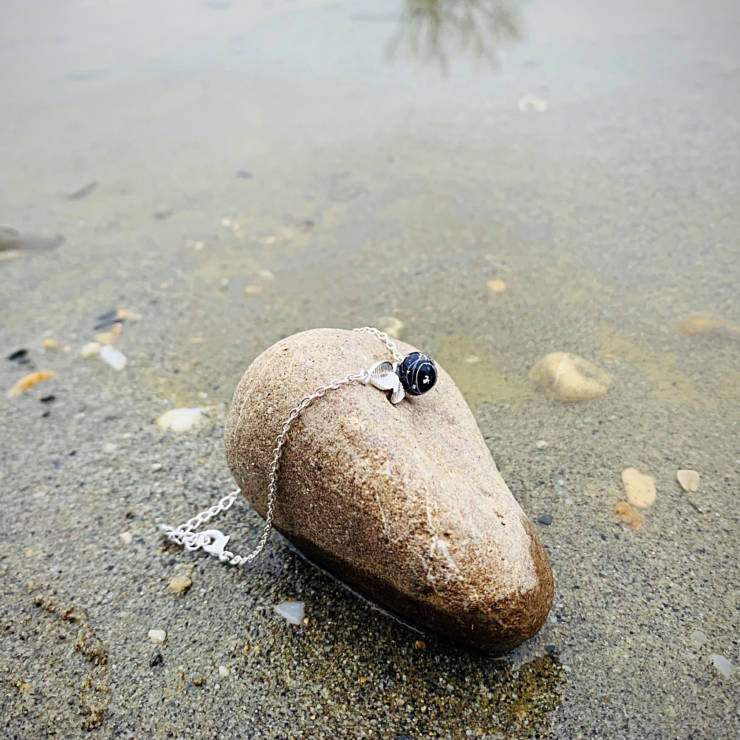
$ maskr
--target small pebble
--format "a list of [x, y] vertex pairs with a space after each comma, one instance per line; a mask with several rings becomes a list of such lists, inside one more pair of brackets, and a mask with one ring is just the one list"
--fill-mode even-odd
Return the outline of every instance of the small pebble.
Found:
[[647, 508], [653, 505], [656, 499], [656, 489], [655, 480], [652, 476], [642, 473], [634, 468], [627, 468], [622, 471], [621, 477], [628, 501], [633, 505], [640, 508]]
[[711, 654], [709, 657], [717, 671], [722, 675], [729, 678], [735, 672], [735, 668], [729, 660], [723, 656], [718, 654]]
[[236, 176], [242, 179], [251, 179], [253, 176], [251, 172], [247, 170], [239, 170], [236, 172]]
[[149, 640], [156, 644], [160, 644], [165, 642], [167, 636], [165, 631], [160, 629], [151, 629], [148, 633]]
[[100, 358], [115, 370], [119, 371], [123, 370], [127, 363], [127, 359], [123, 353], [109, 345], [105, 345], [100, 350]]
[[19, 396], [27, 390], [33, 387], [39, 383], [50, 379], [54, 377], [55, 372], [46, 370], [48, 371], [38, 371], [27, 375], [19, 380], [8, 390], [7, 395], [10, 398]]
[[153, 472], [157, 472], [163, 469], [161, 468], [163, 467], [161, 463], [153, 463], [151, 467], [151, 471]]
[[506, 282], [500, 279], [495, 279], [487, 282], [487, 288], [491, 293], [496, 294], [503, 293], [506, 289]]
[[611, 377], [597, 366], [585, 359], [577, 355], [560, 352], [555, 352], [547, 355], [537, 362], [530, 372], [530, 379], [543, 390], [560, 401], [575, 402], [596, 398], [606, 393], [611, 383]]
[[119, 538], [122, 544], [127, 546], [127, 545], [131, 544], [132, 540], [132, 534], [129, 532], [124, 532], [119, 535]]
[[192, 679], [192, 681], [193, 685], [197, 686], [201, 686], [203, 685], [205, 681], [203, 677], [201, 676], [197, 676]]
[[284, 601], [275, 607], [278, 614], [292, 624], [299, 625], [302, 623], [304, 616], [305, 603], [301, 601]]
[[102, 450], [107, 454], [111, 454], [115, 452], [117, 448], [115, 444], [110, 442], [104, 444]]
[[553, 521], [553, 516], [549, 513], [545, 513], [540, 516], [537, 520], [538, 523], [547, 526], [551, 525]]
[[93, 192], [97, 186], [97, 181], [89, 181], [81, 186], [74, 187], [65, 192], [64, 195], [68, 200], [79, 200]]
[[219, 284], [220, 288], [224, 290], [228, 288], [229, 286], [229, 279], [225, 277], [220, 280]]
[[677, 471], [676, 476], [679, 483], [685, 492], [694, 492], [698, 491], [700, 483], [700, 477], [698, 472], [690, 469], [682, 469]]
[[170, 593], [176, 596], [182, 596], [192, 585], [192, 579], [187, 575], [174, 576], [169, 582], [168, 587]]
[[699, 630], [693, 630], [690, 635], [690, 639], [692, 643], [699, 647], [703, 646], [707, 640], [707, 635], [703, 632]]
[[230, 673], [228, 667], [227, 667], [223, 665], [219, 665], [218, 670], [219, 676], [223, 678], [228, 677], [229, 673]]
[[244, 292], [247, 295], [257, 295], [263, 292], [263, 286], [256, 284], [250, 284], [245, 287]]
[[548, 446], [548, 442], [545, 440], [543, 440], [542, 439], [537, 441], [535, 445], [537, 449], [544, 449]]
[[201, 419], [203, 409], [199, 407], [193, 408], [182, 408], [172, 409], [162, 414], [157, 418], [156, 423], [161, 429], [170, 430], [177, 432], [183, 432], [189, 430], [199, 423]]
[[627, 501], [619, 501], [615, 506], [614, 512], [629, 526], [635, 530], [640, 530], [645, 520], [644, 516], [641, 512], [634, 508]]
[[261, 278], [265, 280], [274, 280], [275, 278], [274, 274], [268, 269], [261, 269], [259, 272], [260, 279]]
[[81, 356], [85, 359], [89, 359], [95, 357], [100, 354], [101, 347], [100, 343], [96, 342], [89, 342], [82, 347], [81, 352]]
[[42, 341], [42, 348], [45, 350], [56, 350], [58, 347], [58, 342], [54, 338], [48, 337]]
[[518, 102], [518, 107], [521, 112], [535, 111], [541, 113], [546, 111], [548, 106], [546, 101], [535, 96], [531, 95], [523, 95]]
[[398, 318], [391, 316], [383, 316], [378, 319], [377, 324], [389, 337], [396, 339], [400, 339], [404, 326], [403, 322]]
[[415, 647], [420, 650], [422, 650], [426, 649], [426, 645], [425, 641], [421, 640], [417, 640], [416, 642], [415, 640]]
[[95, 338], [97, 342], [103, 345], [107, 345], [112, 343], [121, 335], [123, 328], [121, 323], [114, 323], [109, 331], [96, 334]]

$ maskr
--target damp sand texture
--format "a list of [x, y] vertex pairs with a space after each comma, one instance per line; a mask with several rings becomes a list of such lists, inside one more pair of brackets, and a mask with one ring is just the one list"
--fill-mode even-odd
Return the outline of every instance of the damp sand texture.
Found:
[[[426, 738], [531, 737], [716, 738], [738, 736], [737, 455], [740, 308], [736, 288], [740, 198], [738, 10], [727, 3], [596, 4], [464, 4], [279, 2], [262, 6], [233, 2], [59, 3], [7, 3], [0, 26], [0, 387], [0, 579], [0, 735], [13, 738], [64, 737]], [[182, 522], [233, 489], [221, 442], [225, 412], [237, 381], [253, 358], [275, 341], [306, 328], [380, 325], [438, 359], [460, 388], [510, 489], [536, 527], [554, 570], [555, 606], [537, 636], [499, 660], [464, 650], [396, 623], [297, 557], [277, 534], [255, 566], [245, 571], [163, 544], [155, 524]], [[583, 358], [610, 378], [603, 393], [566, 401], [529, 377], [538, 360], [555, 353]], [[261, 519], [241, 500], [218, 525], [244, 553], [259, 535]], [[629, 468], [655, 482], [649, 499], [630, 501], [621, 476]], [[676, 471], [696, 471], [699, 485], [681, 485]]]

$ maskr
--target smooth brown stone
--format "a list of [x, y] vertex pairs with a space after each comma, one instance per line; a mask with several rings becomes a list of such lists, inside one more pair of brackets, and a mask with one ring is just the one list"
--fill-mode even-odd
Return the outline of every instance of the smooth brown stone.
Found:
[[[549, 562], [532, 526], [499, 473], [469, 408], [449, 375], [438, 367], [438, 382], [430, 392], [393, 406], [382, 391], [356, 383], [331, 392], [306, 409], [290, 430], [281, 460], [274, 524], [306, 556], [406, 620], [479, 649], [503, 653], [535, 634], [545, 621], [553, 600], [553, 579]], [[318, 329], [287, 337], [263, 352], [246, 371], [235, 392], [225, 431], [226, 456], [236, 481], [257, 511], [265, 516], [270, 460], [282, 423], [301, 398], [331, 381], [390, 357], [378, 337], [344, 330]], [[397, 344], [404, 355], [416, 349], [401, 341]]]

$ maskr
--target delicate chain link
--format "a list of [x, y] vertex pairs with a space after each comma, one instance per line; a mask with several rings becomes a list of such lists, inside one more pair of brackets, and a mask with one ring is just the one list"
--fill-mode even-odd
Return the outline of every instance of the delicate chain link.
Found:
[[[214, 505], [176, 527], [164, 524], [159, 525], [160, 531], [172, 542], [183, 546], [190, 551], [201, 549], [217, 556], [221, 562], [227, 562], [232, 565], [241, 565], [250, 562], [260, 555], [267, 543], [272, 529], [277, 486], [277, 477], [284, 445], [291, 426], [305, 409], [329, 392], [355, 382], [367, 382], [370, 376], [370, 370], [366, 369], [358, 373], [348, 375], [318, 388], [311, 394], [305, 397], [292, 409], [282, 425], [281, 430], [277, 437], [269, 470], [268, 485], [267, 507], [263, 531], [255, 548], [245, 556], [237, 555], [225, 549], [229, 538], [225, 536], [218, 530], [197, 531], [199, 527], [231, 507], [241, 492], [238, 488], [222, 498]], [[360, 327], [352, 331], [373, 334], [382, 340], [396, 362], [401, 362], [403, 358], [395, 344], [386, 333], [372, 327]]]

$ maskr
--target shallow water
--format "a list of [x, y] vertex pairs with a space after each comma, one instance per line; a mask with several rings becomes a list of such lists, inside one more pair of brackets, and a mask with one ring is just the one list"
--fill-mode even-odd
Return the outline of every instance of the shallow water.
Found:
[[[501, 737], [551, 733], [555, 737], [729, 737], [737, 733], [737, 673], [726, 677], [709, 657], [717, 653], [737, 666], [737, 436], [739, 389], [737, 267], [740, 236], [740, 12], [732, 3], [541, 3], [488, 5], [474, 2], [90, 2], [5, 3], [0, 33], [0, 219], [22, 237], [0, 250], [2, 356], [27, 346], [33, 367], [2, 360], [0, 379], [8, 389], [29, 369], [53, 369], [58, 376], [14, 400], [3, 397], [0, 431], [0, 569], [4, 582], [0, 706], [11, 735], [73, 734], [87, 721], [94, 734], [289, 737]], [[511, 489], [538, 527], [557, 578], [552, 616], [538, 636], [503, 660], [492, 660], [407, 631], [298, 559], [277, 537], [265, 558], [245, 574], [161, 546], [153, 522], [196, 512], [230, 485], [220, 438], [223, 408], [248, 361], [280, 337], [313, 326], [386, 325], [402, 321], [401, 336], [438, 358], [459, 384]], [[543, 395], [527, 377], [536, 360], [552, 351], [573, 352], [597, 364], [614, 378], [606, 395], [583, 403], [561, 404]], [[99, 317], [114, 307], [142, 315], [115, 342], [129, 362], [121, 373], [78, 356]], [[658, 496], [637, 532], [614, 513], [627, 466], [655, 476]], [[163, 409], [206, 405], [210, 420], [191, 435], [164, 434], [152, 423]], [[306, 626], [283, 625], [273, 606], [291, 598], [306, 602]], [[243, 542], [260, 522], [243, 504], [227, 529]], [[103, 645], [100, 653], [51, 636], [85, 628]], [[167, 581], [186, 567], [193, 568], [191, 590], [179, 600], [167, 593]], [[686, 494], [674, 479], [680, 467], [700, 471], [700, 490]], [[84, 615], [75, 621], [47, 600], [51, 592]], [[164, 647], [148, 642], [148, 629], [167, 630]], [[47, 335], [58, 340], [59, 350], [40, 351]]]

